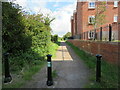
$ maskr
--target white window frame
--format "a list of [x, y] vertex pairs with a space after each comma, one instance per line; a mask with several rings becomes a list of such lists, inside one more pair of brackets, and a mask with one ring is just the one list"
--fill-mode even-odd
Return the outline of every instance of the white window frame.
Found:
[[118, 7], [118, 1], [114, 1], [114, 7]]
[[114, 15], [114, 22], [117, 22], [118, 16], [116, 15]]
[[94, 37], [94, 31], [88, 31], [88, 39], [93, 39]]
[[[88, 8], [90, 9], [94, 9], [95, 7], [95, 2], [88, 2]], [[94, 3], [93, 7], [92, 5], [91, 7], [90, 3]]]
[[92, 38], [90, 36], [90, 31], [88, 31], [88, 39]]
[[89, 24], [93, 24], [93, 22], [90, 22], [90, 18], [94, 18], [95, 20], [95, 16], [91, 15], [93, 16], [88, 16], [88, 22]]

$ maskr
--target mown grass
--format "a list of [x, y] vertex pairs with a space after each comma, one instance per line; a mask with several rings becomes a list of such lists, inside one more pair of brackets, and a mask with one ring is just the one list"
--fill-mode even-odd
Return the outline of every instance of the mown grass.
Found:
[[[25, 83], [31, 80], [32, 80], [32, 76], [42, 69], [47, 63], [46, 58], [44, 59], [45, 58], [38, 56], [40, 55], [33, 55], [33, 53], [29, 52], [24, 52], [26, 53], [22, 53], [20, 56], [12, 57], [9, 59], [13, 61], [13, 60], [16, 61], [20, 59], [22, 60], [20, 61], [24, 61], [20, 64], [24, 66], [19, 68], [19, 65], [17, 65], [18, 63], [16, 62], [11, 65], [10, 64], [11, 68], [10, 66], [10, 72], [12, 76], [13, 80], [12, 83], [7, 84], [3, 84], [2, 88], [4, 89], [9, 88], [18, 88], [22, 87]], [[58, 44], [54, 43], [51, 43], [51, 47], [49, 51], [51, 53], [48, 53], [53, 55], [54, 58], [55, 56], [55, 54], [58, 47]], [[55, 78], [56, 76], [55, 71], [54, 70], [53, 75]], [[30, 62], [25, 62], [23, 62], [27, 60], [26, 59], [28, 60], [28, 58]], [[3, 69], [4, 71], [4, 68]]]
[[98, 83], [94, 80], [96, 80], [96, 57], [89, 54], [70, 43], [68, 42], [66, 42], [75, 52], [80, 58], [81, 59], [82, 59], [89, 68], [91, 72], [91, 75], [89, 79], [90, 79], [90, 83], [84, 87], [87, 88], [117, 88], [118, 86], [118, 66], [107, 62], [104, 60], [101, 61], [101, 81], [102, 82]]

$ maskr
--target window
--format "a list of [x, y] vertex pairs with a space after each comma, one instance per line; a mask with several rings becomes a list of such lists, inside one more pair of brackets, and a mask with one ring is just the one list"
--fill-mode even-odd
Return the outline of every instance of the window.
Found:
[[117, 22], [117, 17], [119, 16], [115, 15], [114, 16], [114, 22]]
[[95, 19], [95, 16], [89, 16], [88, 18], [88, 22], [89, 24], [93, 24]]
[[118, 7], [118, 1], [114, 1], [114, 7]]
[[93, 39], [94, 37], [94, 32], [93, 31], [89, 31], [88, 34], [88, 39]]
[[89, 3], [88, 8], [95, 8], [95, 2], [89, 2], [88, 5]]

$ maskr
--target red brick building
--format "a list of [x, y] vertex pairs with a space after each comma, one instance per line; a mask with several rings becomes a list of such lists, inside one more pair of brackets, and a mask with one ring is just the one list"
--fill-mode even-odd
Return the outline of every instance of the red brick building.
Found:
[[[80, 0], [78, 0], [75, 12], [74, 11], [73, 18], [71, 20], [71, 25], [72, 29], [71, 27], [72, 36], [75, 38], [87, 40], [89, 39], [93, 39], [94, 37], [98, 40], [100, 40], [101, 33], [100, 30], [100, 26], [102, 30], [102, 40], [108, 40], [109, 38], [109, 29], [110, 29], [109, 25], [111, 25], [112, 29], [111, 36], [112, 40], [118, 40], [118, 1], [106, 1], [104, 5], [101, 5], [101, 1], [94, 2], [97, 0], [93, 1], [94, 0], [90, 1], [84, 1], [84, 2]], [[96, 8], [99, 6], [100, 8], [100, 5], [105, 8], [105, 11], [101, 13], [103, 14], [101, 15], [105, 15], [105, 17], [103, 21], [104, 21], [104, 23], [98, 27], [95, 28], [94, 24], [93, 26], [93, 21], [96, 15], [96, 12], [100, 9]]]
[[119, 0], [118, 7], [118, 38], [120, 41], [120, 2]]
[[75, 9], [72, 17], [71, 15], [71, 31], [72, 29], [71, 33], [72, 31], [72, 36], [76, 36], [77, 32], [76, 29], [77, 31], [77, 13]]

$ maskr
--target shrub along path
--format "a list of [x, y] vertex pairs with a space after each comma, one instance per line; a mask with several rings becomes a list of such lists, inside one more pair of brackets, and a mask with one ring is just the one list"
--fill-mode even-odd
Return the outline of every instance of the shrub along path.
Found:
[[89, 69], [85, 65], [82, 60], [79, 60], [79, 58], [74, 52], [65, 42], [61, 42], [61, 45], [60, 45], [56, 54], [56, 58], [52, 59], [53, 73], [53, 77], [54, 85], [50, 86], [48, 86], [46, 85], [47, 77], [47, 66], [45, 67], [39, 72], [35, 75], [33, 76], [33, 80], [32, 80], [25, 85], [24, 84], [24, 88], [83, 88], [88, 82], [89, 84], [89, 79], [90, 73]]

